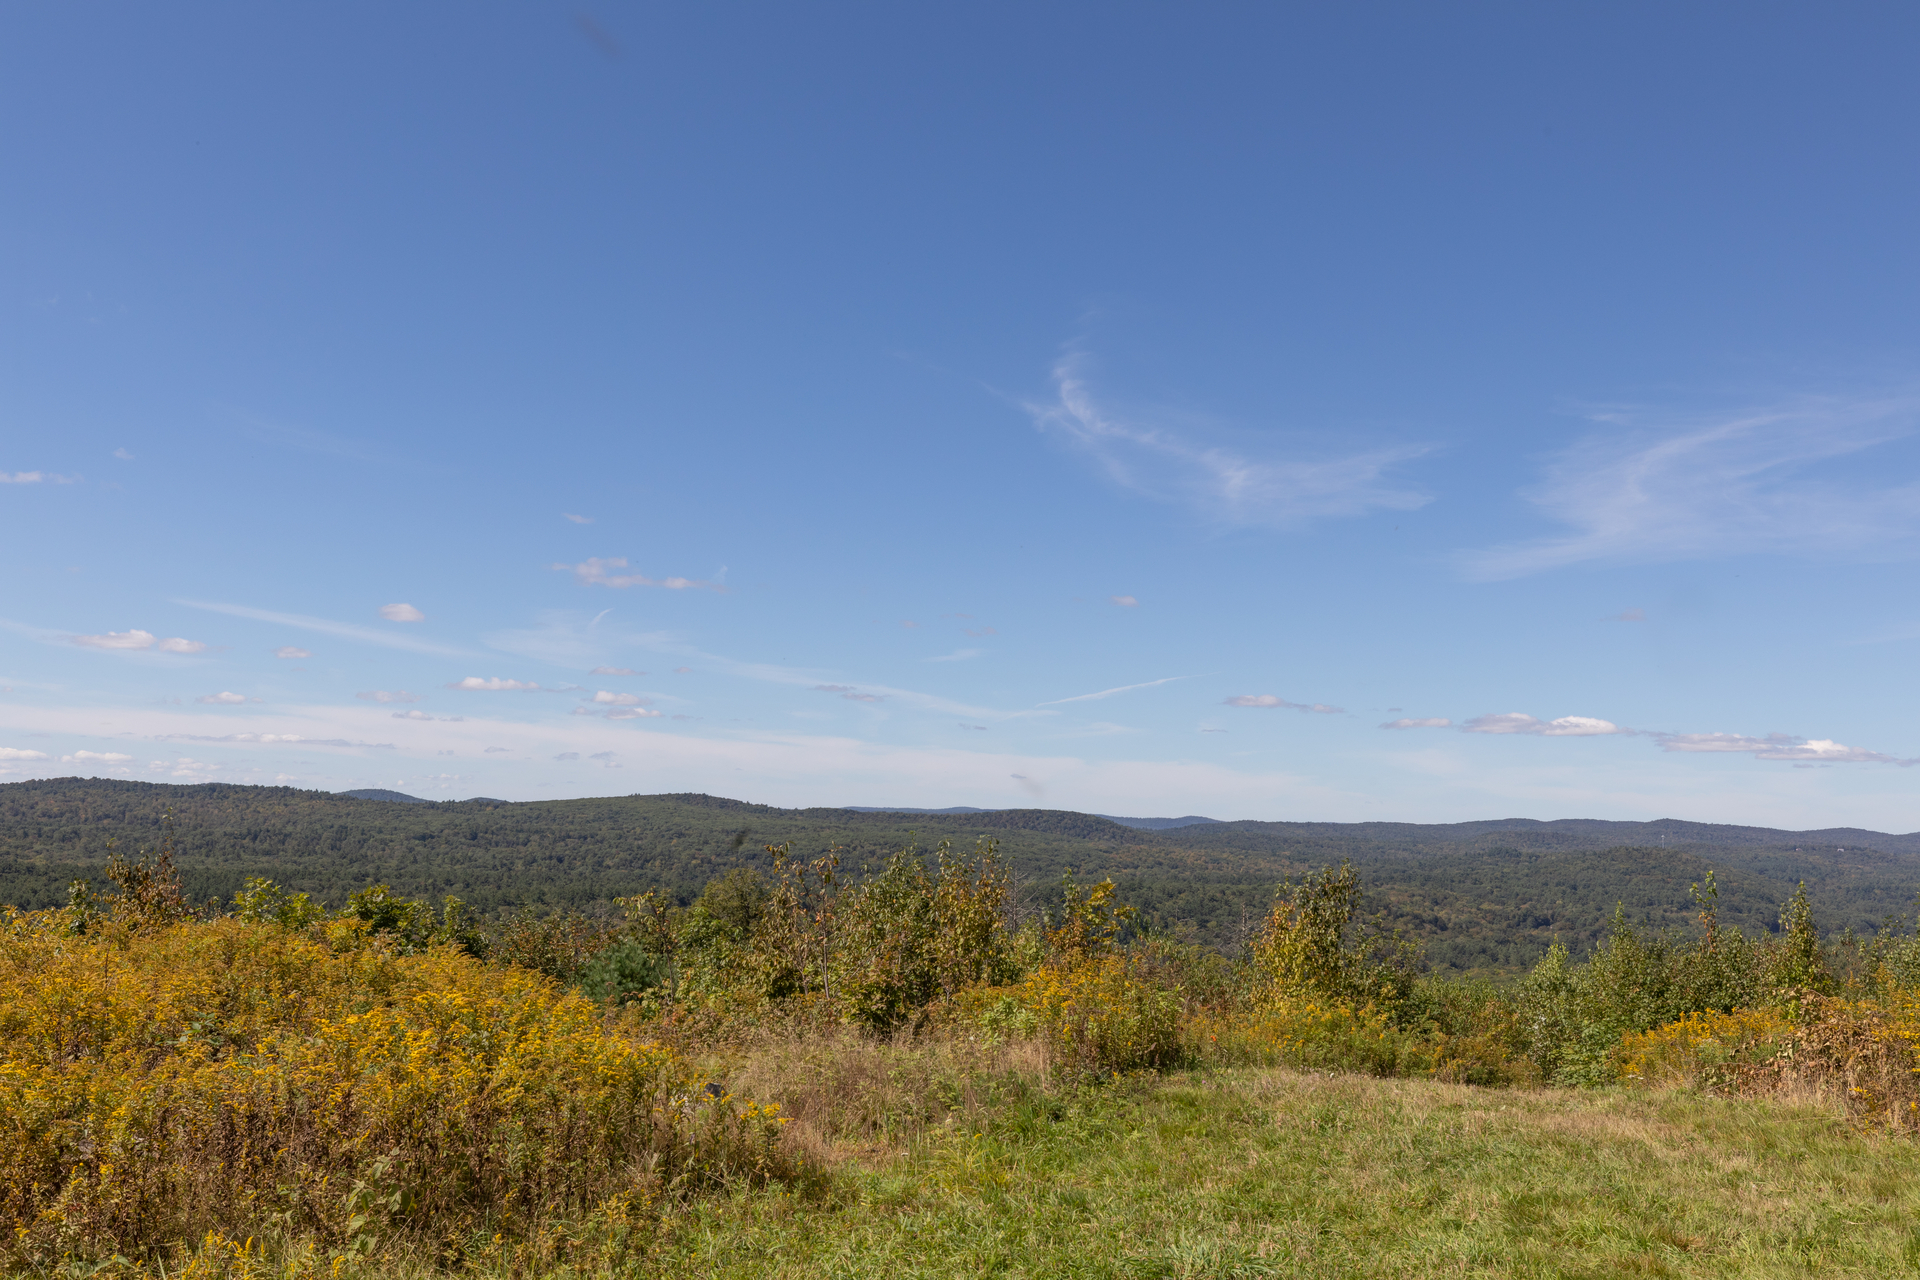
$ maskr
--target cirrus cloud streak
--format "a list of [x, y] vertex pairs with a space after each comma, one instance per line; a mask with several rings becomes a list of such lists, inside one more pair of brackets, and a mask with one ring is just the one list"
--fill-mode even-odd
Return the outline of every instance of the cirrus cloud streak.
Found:
[[1567, 534], [1466, 552], [1458, 560], [1466, 576], [1478, 580], [1509, 579], [1576, 564], [1668, 562], [1757, 553], [1891, 559], [1920, 555], [1920, 483], [1886, 485], [1867, 475], [1841, 476], [1830, 464], [1915, 433], [1920, 398], [1870, 400], [1809, 399], [1749, 412], [1644, 425], [1633, 413], [1595, 414], [1600, 429], [1551, 460], [1542, 481], [1521, 495], [1548, 518], [1571, 529]]
[[616, 589], [639, 587], [657, 587], [674, 590], [702, 589], [725, 593], [727, 589], [719, 583], [676, 576], [658, 579], [641, 574], [621, 572], [631, 567], [625, 557], [602, 558], [591, 557], [578, 564], [554, 563], [552, 570], [572, 572], [581, 585], [598, 585]]
[[1223, 700], [1223, 705], [1247, 708], [1274, 709], [1287, 709], [1324, 714], [1344, 714], [1344, 708], [1327, 704], [1305, 704], [1292, 702], [1271, 694], [1256, 695], [1234, 695]]
[[[1220, 446], [1198, 443], [1169, 428], [1124, 421], [1104, 411], [1096, 402], [1083, 372], [1085, 357], [1075, 352], [1060, 359], [1053, 369], [1056, 397], [1052, 402], [1029, 402], [1023, 406], [1038, 427], [1071, 442], [1116, 485], [1154, 499], [1184, 504], [1211, 520], [1233, 526], [1295, 527], [1318, 518], [1359, 515], [1375, 509], [1412, 510], [1429, 502], [1427, 494], [1386, 484], [1386, 471], [1429, 452], [1425, 446], [1397, 446], [1317, 459], [1257, 459]], [[1131, 597], [1114, 597], [1115, 603], [1133, 604]]]

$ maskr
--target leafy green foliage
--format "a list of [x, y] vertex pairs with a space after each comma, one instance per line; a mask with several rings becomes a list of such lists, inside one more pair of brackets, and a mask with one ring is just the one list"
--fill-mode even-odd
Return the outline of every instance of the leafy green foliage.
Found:
[[587, 996], [606, 1003], [621, 1004], [648, 993], [671, 987], [677, 977], [677, 967], [671, 959], [653, 954], [637, 939], [623, 938], [597, 951], [582, 964], [578, 971], [578, 985]]
[[1338, 869], [1325, 868], [1297, 883], [1284, 883], [1251, 950], [1253, 962], [1274, 990], [1289, 995], [1303, 993], [1358, 1005], [1372, 1005], [1391, 1016], [1400, 1012], [1411, 994], [1419, 965], [1418, 947], [1384, 930], [1377, 919], [1369, 929], [1355, 926], [1362, 894], [1358, 871], [1344, 861]]
[[768, 848], [775, 864], [771, 879], [740, 868], [715, 879], [691, 908], [676, 916], [651, 898], [628, 903], [633, 927], [649, 937], [652, 953], [677, 957], [687, 995], [697, 998], [746, 993], [765, 1001], [812, 995], [832, 1000], [856, 1023], [885, 1030], [911, 1021], [932, 1002], [1007, 972], [1004, 924], [1008, 880], [992, 841], [982, 841], [971, 858], [956, 856], [945, 842], [935, 851], [931, 867], [912, 846], [894, 853], [879, 872], [849, 885], [843, 881], [836, 854], [802, 860], [784, 846]]
[[393, 938], [402, 954], [415, 954], [440, 944], [453, 944], [475, 957], [484, 955], [488, 945], [460, 899], [447, 896], [438, 919], [428, 904], [399, 897], [386, 884], [378, 884], [350, 895], [341, 916], [364, 922], [373, 935]]
[[260, 877], [249, 877], [233, 900], [234, 914], [251, 923], [274, 923], [293, 930], [305, 929], [325, 917], [325, 909], [312, 901], [306, 893], [289, 894], [271, 881]]

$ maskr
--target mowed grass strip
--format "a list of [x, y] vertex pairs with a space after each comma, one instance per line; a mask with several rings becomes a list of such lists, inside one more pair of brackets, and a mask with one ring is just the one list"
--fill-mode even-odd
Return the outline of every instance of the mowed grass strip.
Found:
[[1025, 1276], [1042, 1277], [1385, 1276], [1887, 1276], [1920, 1273], [1920, 1149], [1909, 1139], [1854, 1132], [1830, 1110], [1673, 1092], [1485, 1090], [1437, 1083], [1245, 1069], [1125, 1081], [1053, 1099], [1035, 1096], [967, 1129], [933, 1133], [889, 1161], [841, 1166], [827, 1204], [769, 1190], [699, 1204], [673, 1217], [655, 1260], [668, 1272], [722, 1276]]

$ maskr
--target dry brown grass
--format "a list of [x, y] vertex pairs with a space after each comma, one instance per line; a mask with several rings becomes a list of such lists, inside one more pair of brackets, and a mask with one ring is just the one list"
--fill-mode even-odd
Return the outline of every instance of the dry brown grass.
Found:
[[913, 1141], [932, 1129], [957, 1126], [986, 1116], [1011, 1093], [1043, 1089], [1052, 1069], [1047, 1046], [1039, 1040], [997, 1041], [949, 1028], [922, 1029], [878, 1037], [848, 1026], [828, 1026], [799, 1033], [776, 1027], [744, 1036], [722, 1048], [691, 1052], [696, 1065], [740, 1094], [777, 1105], [788, 1122], [782, 1137], [791, 1155], [826, 1170], [852, 1160], [870, 1162], [903, 1153]]

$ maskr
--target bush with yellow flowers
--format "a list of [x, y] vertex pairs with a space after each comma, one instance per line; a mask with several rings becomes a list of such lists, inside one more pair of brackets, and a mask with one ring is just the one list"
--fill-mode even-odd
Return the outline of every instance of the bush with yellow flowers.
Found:
[[1615, 1052], [1621, 1080], [1634, 1085], [1680, 1084], [1733, 1095], [1785, 1094], [1797, 1097], [1822, 1097], [1839, 1104], [1862, 1127], [1920, 1131], [1920, 993], [1893, 986], [1876, 999], [1845, 999], [1801, 991], [1784, 1006], [1691, 1014], [1645, 1032], [1624, 1036]]
[[1203, 1011], [1190, 1018], [1183, 1034], [1195, 1057], [1223, 1065], [1285, 1066], [1300, 1069], [1341, 1070], [1391, 1076], [1401, 1064], [1408, 1039], [1375, 1010], [1303, 994], [1271, 997], [1250, 1008], [1225, 1011]]
[[[1054, 1062], [1065, 1069], [1094, 1073], [1174, 1066], [1182, 1056], [1180, 994], [1160, 984], [1137, 955], [1108, 953], [1046, 963], [1014, 987], [1001, 989], [1019, 1011], [1015, 1025], [1028, 1027], [1045, 1042]], [[985, 1007], [1006, 1017], [1007, 1009], [996, 1002]]]
[[523, 968], [490, 968], [448, 943], [405, 955], [354, 917], [296, 929], [260, 914], [200, 920], [66, 910], [7, 914], [0, 922], [0, 1262], [10, 1270], [75, 1257], [141, 1256], [213, 1231], [316, 1239], [350, 1255], [404, 1237], [457, 1257], [467, 1241], [522, 1236], [545, 1220], [620, 1198], [776, 1171], [778, 1117], [700, 1085], [671, 1051], [620, 1032], [597, 1004]]

